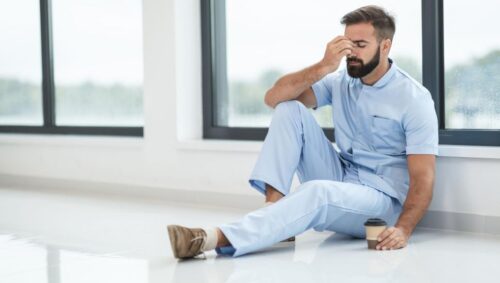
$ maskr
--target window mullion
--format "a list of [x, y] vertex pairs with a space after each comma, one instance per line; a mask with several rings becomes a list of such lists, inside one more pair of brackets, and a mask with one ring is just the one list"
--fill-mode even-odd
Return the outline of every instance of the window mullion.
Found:
[[44, 127], [47, 128], [51, 128], [55, 127], [55, 92], [54, 81], [53, 58], [52, 26], [51, 7], [51, 0], [40, 0], [40, 9], [41, 31], [42, 72], [43, 100], [43, 105]]
[[423, 81], [423, 85], [430, 91], [434, 101], [439, 124], [439, 129], [445, 129], [445, 120], [444, 81], [444, 62], [443, 17], [443, 0], [422, 0], [422, 35]]

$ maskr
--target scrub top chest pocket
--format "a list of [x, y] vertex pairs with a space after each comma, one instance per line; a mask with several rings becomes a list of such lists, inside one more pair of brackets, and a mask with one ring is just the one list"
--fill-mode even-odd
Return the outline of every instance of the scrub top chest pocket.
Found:
[[380, 116], [374, 115], [370, 116], [371, 124], [371, 144], [374, 150], [374, 151], [386, 154], [393, 155], [401, 155], [405, 154], [405, 137], [402, 126], [399, 121], [398, 121]]

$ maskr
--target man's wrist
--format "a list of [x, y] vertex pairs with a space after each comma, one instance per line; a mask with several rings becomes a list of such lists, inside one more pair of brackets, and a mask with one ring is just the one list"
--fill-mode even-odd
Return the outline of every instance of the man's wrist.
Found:
[[405, 225], [401, 224], [396, 224], [395, 227], [401, 230], [409, 237], [411, 234], [413, 230], [413, 229]]
[[335, 71], [332, 67], [326, 64], [322, 61], [320, 61], [320, 62], [316, 64], [316, 68], [314, 68], [315, 73], [319, 79], [320, 78], [321, 78], [334, 71]]

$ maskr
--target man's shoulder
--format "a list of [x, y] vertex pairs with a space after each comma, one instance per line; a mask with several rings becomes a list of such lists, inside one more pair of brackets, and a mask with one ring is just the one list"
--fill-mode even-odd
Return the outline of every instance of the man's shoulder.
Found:
[[427, 99], [431, 98], [431, 94], [420, 82], [415, 79], [405, 71], [397, 66], [396, 67], [396, 78], [394, 81], [398, 88], [402, 89], [404, 94], [409, 96], [409, 98], [416, 99]]

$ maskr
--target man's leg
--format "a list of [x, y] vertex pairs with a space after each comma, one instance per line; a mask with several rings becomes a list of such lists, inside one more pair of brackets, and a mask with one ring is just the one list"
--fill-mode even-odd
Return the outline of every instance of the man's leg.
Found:
[[238, 256], [256, 251], [272, 245], [282, 240], [301, 233], [311, 228], [319, 231], [328, 230], [348, 234], [360, 238], [365, 236], [364, 223], [368, 218], [377, 217], [384, 219], [390, 226], [394, 225], [402, 209], [401, 205], [397, 200], [378, 190], [363, 185], [324, 180], [315, 180], [302, 183], [296, 192], [290, 194], [274, 204], [249, 213], [240, 220], [229, 224], [221, 225], [217, 228], [208, 230], [192, 229], [173, 225], [169, 225], [169, 234], [175, 257], [182, 258], [195, 256], [205, 251], [219, 247], [218, 252]]
[[301, 182], [318, 179], [342, 181], [343, 169], [337, 153], [308, 109], [301, 103], [297, 101], [288, 101], [280, 103], [276, 106], [272, 121], [261, 151], [249, 181], [252, 186], [266, 196], [266, 202], [274, 202], [289, 193], [293, 175], [297, 172]]
[[[273, 202], [288, 194], [294, 173], [297, 172], [301, 182], [306, 182], [310, 180], [336, 180], [341, 181], [343, 177], [343, 169], [337, 153], [310, 112], [299, 101], [287, 101], [279, 104], [276, 108], [271, 125], [262, 150], [250, 180], [250, 184], [266, 196], [266, 201]], [[228, 238], [234, 238], [234, 234], [230, 237], [226, 237], [224, 229], [215, 230], [219, 234], [193, 229], [172, 225], [168, 229], [174, 251], [182, 248], [182, 252], [177, 253], [176, 257], [186, 257], [178, 255], [195, 255], [206, 249], [216, 247], [212, 243], [220, 239], [219, 246], [223, 246], [229, 243]], [[292, 207], [276, 211], [286, 214], [288, 209], [295, 209]], [[197, 241], [205, 238], [210, 239], [207, 243]], [[273, 235], [272, 242], [276, 237], [280, 237], [283, 235]], [[275, 217], [272, 212], [269, 217]], [[191, 242], [192, 238], [199, 240]], [[242, 229], [242, 235], [246, 232]], [[280, 240], [288, 239], [288, 236]]]
[[266, 187], [265, 194], [265, 202], [268, 203], [274, 203], [284, 197], [284, 196], [282, 193], [271, 186], [267, 184], [265, 184], [265, 189]]
[[238, 256], [262, 249], [289, 237], [299, 234], [311, 228], [319, 231], [330, 230], [355, 236], [360, 238], [365, 236], [363, 223], [370, 217], [379, 217], [385, 219], [389, 225], [394, 225], [401, 210], [401, 206], [397, 200], [373, 188], [356, 184], [322, 180], [305, 182], [300, 186], [298, 191], [288, 195], [273, 205], [249, 213], [240, 220], [233, 223], [219, 226], [220, 231], [226, 241], [217, 246], [223, 246], [230, 243], [232, 247], [233, 256]]

